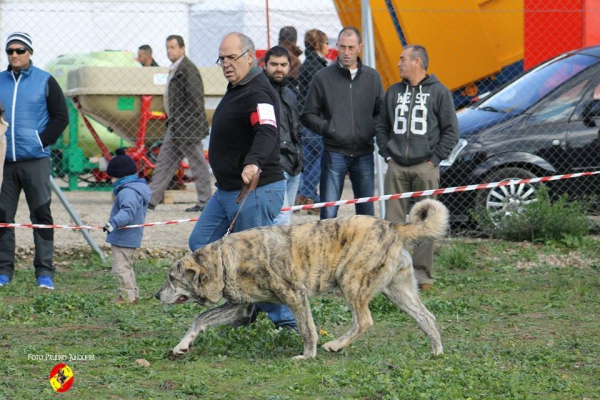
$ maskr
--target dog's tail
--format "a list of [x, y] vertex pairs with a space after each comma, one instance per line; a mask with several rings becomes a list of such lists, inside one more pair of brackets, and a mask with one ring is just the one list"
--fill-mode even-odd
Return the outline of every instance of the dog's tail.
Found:
[[440, 202], [436, 200], [428, 199], [419, 202], [415, 204], [409, 214], [409, 223], [405, 225], [398, 224], [397, 229], [407, 241], [424, 240], [429, 240], [438, 239], [444, 237], [448, 229], [449, 214], [447, 208]]

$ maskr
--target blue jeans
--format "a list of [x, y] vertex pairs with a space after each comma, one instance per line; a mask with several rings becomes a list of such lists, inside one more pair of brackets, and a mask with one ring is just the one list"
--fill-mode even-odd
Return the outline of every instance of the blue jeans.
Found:
[[[217, 189], [206, 205], [191, 233], [188, 243], [192, 252], [223, 237], [236, 214], [240, 205], [236, 201], [240, 191], [228, 191]], [[273, 225], [274, 218], [279, 214], [283, 203], [285, 188], [284, 180], [258, 187], [249, 194], [235, 222], [233, 233], [256, 227]], [[262, 303], [256, 303], [257, 308], [266, 313], [276, 327], [289, 326], [296, 327], [295, 319], [289, 307], [280, 304]]]
[[[292, 176], [284, 171], [284, 175], [286, 180], [286, 187], [283, 206], [293, 206], [298, 190], [301, 175]], [[291, 221], [292, 211], [286, 211], [284, 212], [280, 212], [272, 224], [278, 226], [285, 225], [290, 225]]]
[[302, 152], [305, 166], [302, 175], [302, 181], [299, 190], [299, 194], [312, 199], [314, 199], [318, 203], [319, 197], [317, 190], [321, 174], [321, 159], [323, 152], [323, 142], [321, 136], [302, 126], [301, 127], [302, 141], [303, 147]]
[[[320, 185], [321, 183], [321, 202], [327, 202], [340, 200], [344, 185], [345, 176], [349, 171], [354, 197], [354, 198], [369, 197], [374, 196], [374, 158], [373, 153], [358, 157], [347, 157], [337, 153], [326, 150], [323, 155], [321, 166], [322, 171]], [[356, 203], [355, 210], [357, 215], [374, 215], [374, 203]], [[337, 216], [338, 206], [321, 208], [320, 219], [334, 218]]]

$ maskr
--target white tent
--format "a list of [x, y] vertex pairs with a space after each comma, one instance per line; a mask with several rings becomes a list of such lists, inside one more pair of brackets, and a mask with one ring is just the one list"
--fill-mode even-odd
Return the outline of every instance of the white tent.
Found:
[[271, 46], [276, 45], [280, 28], [284, 26], [294, 26], [298, 32], [298, 45], [304, 49], [304, 33], [310, 29], [319, 29], [326, 33], [329, 38], [336, 38], [342, 27], [336, 9], [332, 0], [307, 0], [303, 1], [281, 0], [268, 0], [269, 9], [267, 14], [266, 0], [230, 0], [228, 1], [204, 1], [190, 6], [190, 39], [191, 47], [188, 51], [191, 59], [200, 65], [207, 66], [213, 65], [218, 55], [219, 44], [224, 34], [233, 31], [237, 31], [247, 35], [254, 41], [257, 49], [267, 50]]
[[[202, 1], [168, 0], [125, 1], [105, 0], [49, 1], [31, 0], [1, 0], [0, 5], [0, 42], [3, 46], [7, 35], [15, 31], [23, 31], [31, 34], [34, 45], [34, 63], [42, 68], [50, 61], [62, 54], [77, 54], [108, 50], [124, 50], [136, 53], [139, 45], [148, 44], [154, 48], [155, 59], [162, 66], [170, 65], [164, 49], [166, 36], [178, 33], [186, 39], [188, 56], [200, 66], [212, 66], [218, 55], [218, 46], [223, 35], [231, 31], [239, 31], [253, 38], [258, 49], [268, 49], [266, 0], [206, 0]], [[271, 46], [276, 45], [279, 28], [290, 24], [298, 29], [298, 44], [303, 47], [303, 38], [305, 30], [314, 28], [321, 29], [331, 38], [335, 38], [342, 27], [332, 0], [269, 0], [269, 37]], [[0, 52], [0, 67], [2, 70], [7, 63], [6, 53]]]
[[[137, 48], [143, 44], [150, 44], [155, 50], [156, 58], [160, 65], [169, 65], [164, 49], [164, 40], [170, 34], [180, 34], [186, 37], [189, 32], [188, 18], [189, 4], [184, 1], [147, 1], [143, 2], [103, 1], [48, 1], [6, 0], [0, 2], [0, 43], [4, 46], [7, 35], [15, 31], [24, 31], [32, 36], [34, 47], [34, 55], [32, 59], [37, 66], [44, 67], [46, 63], [62, 54], [84, 53], [107, 50], [126, 50], [137, 53]], [[2, 51], [0, 57], [0, 66], [4, 67], [7, 63], [6, 54]]]

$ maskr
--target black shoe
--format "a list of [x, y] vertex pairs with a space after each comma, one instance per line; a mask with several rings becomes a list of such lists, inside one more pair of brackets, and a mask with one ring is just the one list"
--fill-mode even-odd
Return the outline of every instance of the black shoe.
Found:
[[148, 204], [148, 210], [155, 210], [156, 206], [151, 204]]
[[202, 212], [204, 210], [204, 206], [195, 205], [195, 206], [185, 209], [186, 212]]

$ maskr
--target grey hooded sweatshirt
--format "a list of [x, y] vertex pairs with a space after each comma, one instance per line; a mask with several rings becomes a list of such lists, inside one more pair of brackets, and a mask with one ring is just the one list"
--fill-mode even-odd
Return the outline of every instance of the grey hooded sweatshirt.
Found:
[[458, 122], [454, 108], [451, 92], [433, 75], [428, 75], [416, 86], [411, 86], [408, 82], [402, 81], [391, 86], [386, 93], [382, 110], [376, 121], [376, 140], [379, 147], [379, 153], [386, 159], [390, 156], [398, 165], [409, 166], [415, 165], [429, 160], [436, 166], [449, 155], [459, 138]]

